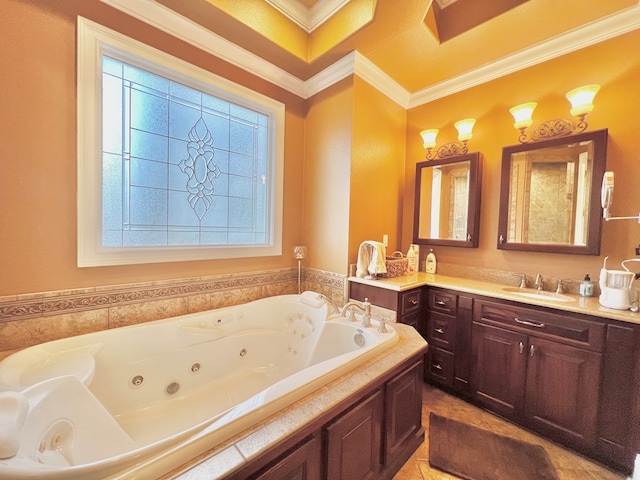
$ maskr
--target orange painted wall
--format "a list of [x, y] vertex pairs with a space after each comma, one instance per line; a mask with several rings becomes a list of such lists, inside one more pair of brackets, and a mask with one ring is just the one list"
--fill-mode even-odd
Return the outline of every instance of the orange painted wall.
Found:
[[304, 204], [302, 242], [308, 249], [308, 259], [302, 265], [334, 272], [346, 273], [349, 226], [350, 180], [354, 92], [353, 79], [349, 78], [338, 83], [309, 99], [308, 113], [306, 119], [306, 136], [304, 174], [301, 182], [304, 186], [303, 204]]
[[362, 241], [371, 239], [381, 241], [383, 234], [389, 235], [389, 251], [399, 248], [404, 172], [406, 111], [360, 78], [356, 76], [340, 82], [310, 99], [306, 127], [306, 140], [304, 185], [303, 239], [309, 250], [309, 267], [346, 274], [350, 263], [356, 263], [358, 248]]
[[440, 247], [434, 248], [439, 262], [493, 268], [506, 271], [547, 274], [567, 278], [580, 279], [588, 272], [596, 279], [604, 256], [610, 256], [608, 268], [617, 268], [621, 260], [634, 257], [634, 250], [640, 242], [640, 225], [632, 220], [603, 223], [601, 256], [567, 255], [504, 251], [496, 249], [497, 238], [501, 155], [503, 146], [516, 144], [518, 137], [508, 110], [512, 106], [529, 101], [539, 102], [534, 117], [534, 124], [560, 117], [569, 117], [569, 103], [563, 95], [572, 88], [596, 82], [602, 86], [595, 99], [595, 110], [588, 116], [589, 130], [608, 128], [609, 134], [607, 169], [614, 171], [616, 178], [613, 215], [636, 215], [640, 210], [640, 134], [640, 116], [636, 113], [640, 102], [638, 83], [640, 76], [640, 32], [636, 31], [567, 55], [413, 109], [408, 112], [406, 177], [402, 229], [404, 243], [412, 236], [415, 164], [423, 160], [425, 154], [418, 132], [425, 128], [441, 128], [438, 144], [456, 140], [457, 135], [452, 123], [463, 118], [474, 116], [477, 120], [469, 150], [482, 152], [484, 159], [480, 244], [478, 249]]
[[[304, 101], [268, 83], [145, 24], [114, 10], [97, 0], [67, 0], [63, 2], [4, 0], [0, 17], [2, 72], [2, 91], [0, 95], [0, 160], [2, 167], [0, 175], [0, 296], [24, 293], [207, 275], [293, 266], [296, 262], [288, 253], [300, 240], [302, 217], [302, 162], [304, 151]], [[283, 256], [245, 259], [93, 268], [76, 268], [76, 18], [78, 14], [285, 103], [286, 117]]]
[[410, 242], [401, 242], [400, 226], [402, 221], [403, 199], [406, 117], [406, 111], [360, 78], [356, 76], [355, 85], [352, 163], [351, 168], [351, 194], [349, 232], [349, 263], [356, 263], [359, 244], [365, 240], [382, 241], [384, 233], [389, 236], [388, 254], [398, 249], [407, 252]]

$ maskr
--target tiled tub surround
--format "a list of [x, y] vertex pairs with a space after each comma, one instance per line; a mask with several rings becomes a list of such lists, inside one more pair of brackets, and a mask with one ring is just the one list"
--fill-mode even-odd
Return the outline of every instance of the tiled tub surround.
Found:
[[[183, 279], [46, 292], [0, 297], [0, 359], [26, 347], [53, 340], [83, 334], [238, 304], [276, 295], [298, 293], [297, 269], [292, 268]], [[324, 294], [338, 306], [344, 303], [346, 286], [345, 275], [305, 268], [302, 273], [302, 290], [313, 290]]]

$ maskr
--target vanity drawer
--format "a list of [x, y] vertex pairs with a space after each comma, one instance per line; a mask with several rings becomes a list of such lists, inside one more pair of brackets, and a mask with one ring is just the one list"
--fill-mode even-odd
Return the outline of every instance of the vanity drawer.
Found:
[[428, 340], [435, 346], [451, 351], [455, 351], [456, 335], [456, 318], [452, 316], [436, 312], [429, 312], [428, 331]]
[[477, 300], [474, 305], [474, 320], [481, 320], [487, 323], [509, 327], [511, 329], [581, 347], [599, 352], [603, 350], [605, 334], [605, 324], [600, 322], [587, 320], [573, 316], [569, 313], [552, 313], [542, 309], [535, 309], [517, 305], [497, 303]]
[[457, 311], [457, 294], [439, 290], [429, 290], [428, 297], [428, 305], [430, 310], [452, 315], [456, 315]]
[[454, 357], [453, 353], [434, 347], [429, 347], [425, 365], [425, 377], [430, 378], [446, 386], [451, 387], [453, 386], [454, 374]]
[[405, 315], [413, 313], [419, 311], [421, 304], [422, 289], [415, 289], [401, 294], [401, 315]]

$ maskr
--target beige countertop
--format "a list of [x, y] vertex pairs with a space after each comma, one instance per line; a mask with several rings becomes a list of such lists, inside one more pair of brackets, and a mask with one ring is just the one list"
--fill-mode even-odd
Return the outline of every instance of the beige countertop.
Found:
[[526, 297], [513, 292], [506, 291], [505, 288], [513, 289], [514, 285], [507, 285], [465, 278], [419, 272], [387, 279], [366, 279], [355, 277], [348, 277], [349, 281], [397, 291], [400, 292], [423, 286], [432, 286], [450, 289], [461, 292], [514, 301], [525, 304], [542, 306], [564, 311], [572, 312], [640, 324], [640, 313], [627, 310], [617, 310], [601, 306], [597, 296], [591, 297], [583, 297], [569, 293], [563, 293], [562, 295], [573, 299], [573, 301], [555, 301], [545, 297], [535, 298]]
[[162, 477], [162, 479], [197, 480], [204, 478], [213, 479], [225, 477], [238, 470], [267, 450], [282, 441], [289, 435], [301, 429], [318, 418], [331, 407], [347, 399], [367, 385], [375, 381], [410, 358], [426, 349], [427, 343], [417, 331], [411, 327], [403, 324], [394, 324], [394, 328], [399, 332], [399, 339], [397, 343], [353, 370], [284, 409], [280, 412], [229, 440]]

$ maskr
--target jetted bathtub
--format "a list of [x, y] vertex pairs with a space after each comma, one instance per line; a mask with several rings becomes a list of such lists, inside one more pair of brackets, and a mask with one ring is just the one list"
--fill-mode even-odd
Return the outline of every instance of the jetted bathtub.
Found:
[[324, 385], [396, 343], [399, 335], [390, 325], [387, 333], [378, 333], [376, 321], [370, 329], [336, 315], [329, 315], [327, 306], [318, 293], [305, 292], [300, 295], [286, 295], [268, 298], [233, 307], [208, 311], [54, 341], [28, 348], [5, 359], [0, 366], [0, 479], [41, 479], [152, 478], [186, 462]]

